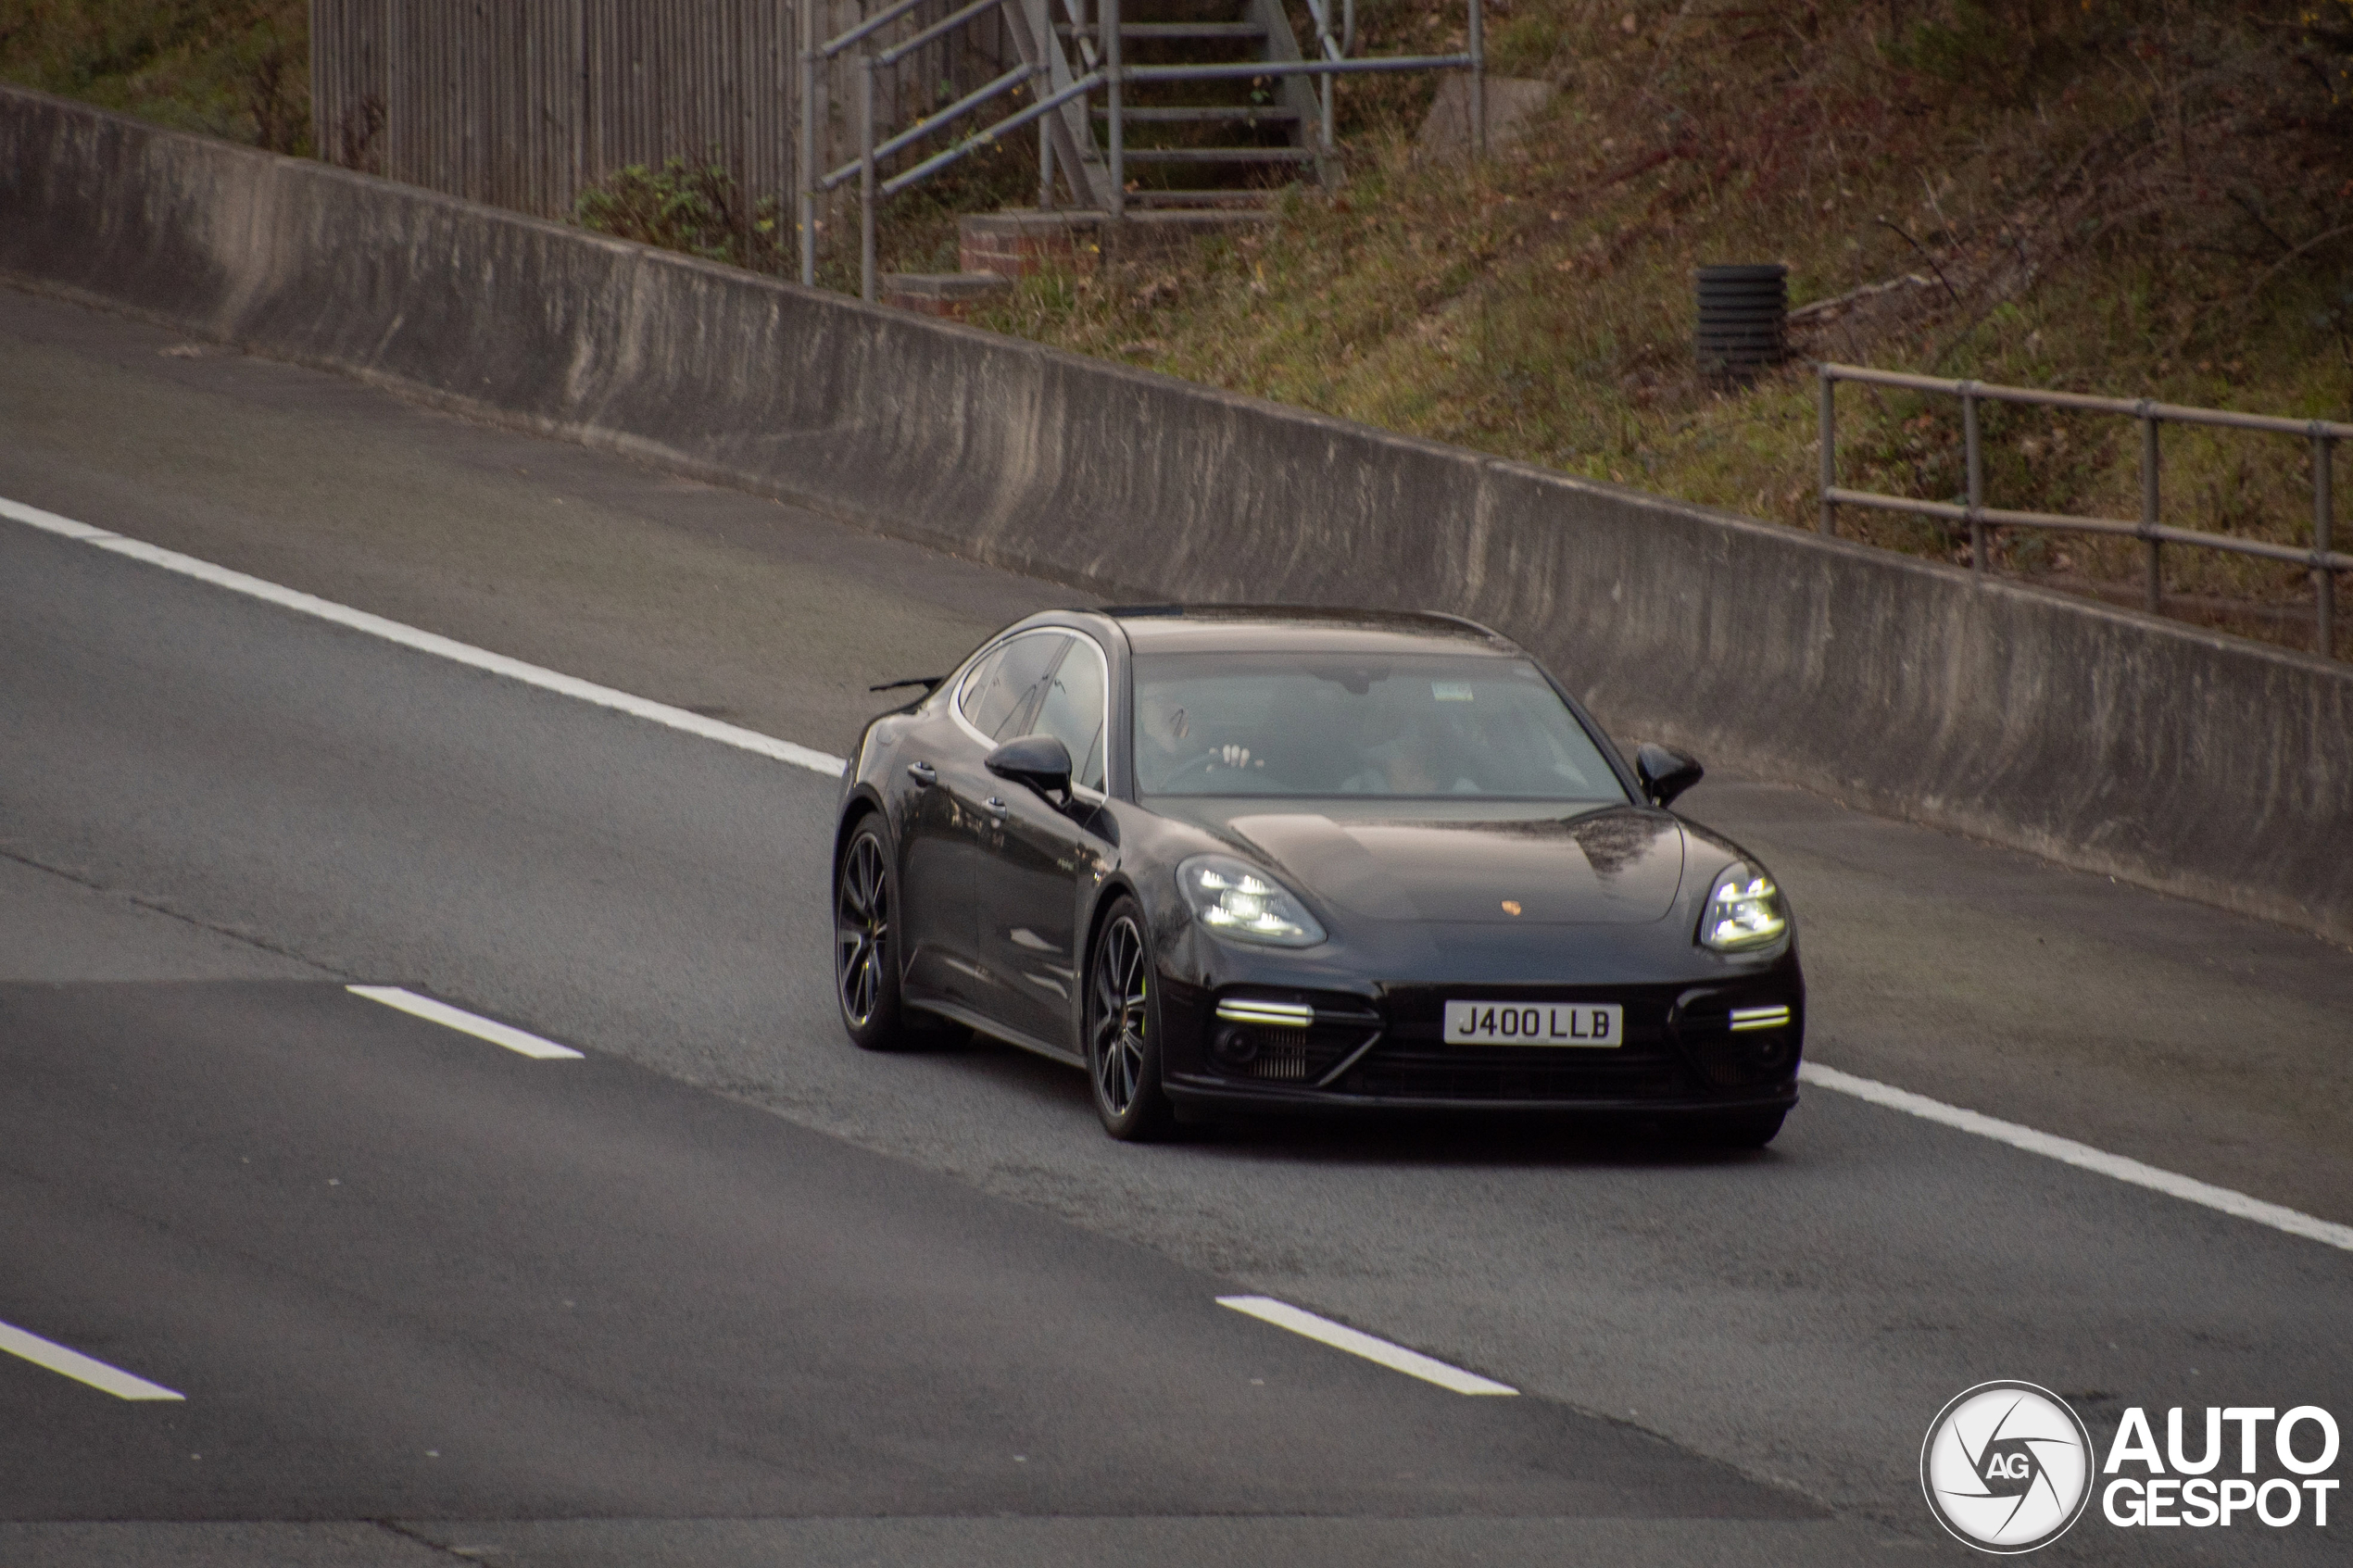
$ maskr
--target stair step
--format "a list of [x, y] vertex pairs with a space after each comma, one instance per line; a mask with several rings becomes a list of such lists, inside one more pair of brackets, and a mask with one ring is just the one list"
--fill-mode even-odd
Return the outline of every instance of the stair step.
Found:
[[[1201, 193], [1208, 201], [1160, 204], [1148, 199], [1156, 193], [1133, 193], [1126, 201], [1124, 220], [1114, 221], [1104, 211], [1014, 209], [985, 214], [964, 214], [959, 220], [960, 249], [968, 269], [979, 260], [1002, 278], [1013, 278], [1056, 268], [1088, 273], [1106, 259], [1159, 257], [1205, 236], [1264, 229], [1273, 218], [1265, 200], [1236, 200], [1252, 193]], [[921, 300], [894, 301], [920, 310], [928, 307]]]
[[[1125, 107], [1124, 117], [1130, 123], [1236, 120], [1273, 123], [1296, 123], [1302, 117], [1292, 108], [1258, 105], [1217, 105], [1161, 107]], [[1109, 106], [1098, 102], [1092, 108], [1095, 119], [1108, 120]]]
[[[1123, 23], [1119, 30], [1122, 40], [1169, 41], [1264, 39], [1267, 30], [1260, 24], [1245, 22], [1226, 23]], [[1063, 38], [1083, 37], [1092, 40], [1100, 36], [1098, 27], [1057, 23], [1056, 33]]]
[[991, 303], [1011, 294], [1013, 285], [1009, 277], [988, 271], [946, 274], [886, 274], [881, 281], [880, 295], [882, 304], [951, 320], [961, 320], [971, 307]]
[[1316, 156], [1312, 150], [1290, 146], [1235, 146], [1188, 148], [1145, 148], [1129, 146], [1123, 150], [1125, 161], [1129, 164], [1188, 164], [1230, 162], [1313, 162]]
[[1130, 193], [1126, 200], [1129, 207], [1162, 208], [1224, 209], [1244, 213], [1259, 213], [1272, 202], [1272, 191], [1227, 190], [1151, 190]]

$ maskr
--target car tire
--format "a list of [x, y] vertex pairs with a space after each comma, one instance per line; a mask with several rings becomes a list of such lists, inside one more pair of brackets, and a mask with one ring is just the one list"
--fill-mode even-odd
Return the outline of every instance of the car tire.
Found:
[[1787, 1114], [1786, 1109], [1723, 1116], [1701, 1122], [1693, 1130], [1694, 1141], [1705, 1147], [1730, 1150], [1760, 1149], [1771, 1143], [1780, 1131]]
[[835, 878], [834, 974], [837, 1006], [849, 1039], [862, 1049], [880, 1051], [904, 1050], [930, 1043], [933, 1033], [911, 1022], [900, 995], [897, 937], [900, 917], [897, 879], [878, 819], [870, 815], [860, 822], [844, 846]]
[[1108, 1135], [1122, 1141], [1145, 1141], [1164, 1136], [1175, 1123], [1162, 1083], [1160, 1001], [1151, 983], [1152, 967], [1145, 917], [1135, 898], [1122, 896], [1112, 904], [1101, 924], [1088, 961], [1085, 1022], [1087, 1065], [1095, 1109]]

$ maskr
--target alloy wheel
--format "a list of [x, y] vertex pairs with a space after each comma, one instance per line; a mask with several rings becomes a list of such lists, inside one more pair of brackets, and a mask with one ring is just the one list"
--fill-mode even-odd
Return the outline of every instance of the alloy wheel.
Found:
[[861, 834], [845, 858], [837, 898], [837, 980], [842, 1010], [852, 1027], [862, 1028], [873, 1021], [882, 997], [889, 924], [888, 887], [879, 842], [870, 834]]
[[1113, 1117], [1125, 1116], [1144, 1086], [1145, 1042], [1149, 1001], [1147, 964], [1141, 934], [1133, 919], [1122, 913], [1106, 928], [1094, 962], [1090, 1061], [1101, 1103]]

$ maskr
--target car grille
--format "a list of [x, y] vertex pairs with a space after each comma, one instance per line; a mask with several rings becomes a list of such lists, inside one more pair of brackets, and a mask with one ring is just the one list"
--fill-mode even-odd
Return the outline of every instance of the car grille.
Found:
[[1344, 1092], [1385, 1097], [1464, 1099], [1531, 1099], [1632, 1098], [1670, 1096], [1686, 1086], [1686, 1075], [1676, 1061], [1657, 1059], [1576, 1064], [1530, 1061], [1525, 1049], [1509, 1059], [1479, 1060], [1484, 1053], [1450, 1051], [1442, 1056], [1377, 1051], [1333, 1086]]
[[1483, 1100], [1647, 1098], [1689, 1094], [1694, 1086], [1692, 1074], [1667, 1037], [1667, 1020], [1672, 996], [1624, 990], [1570, 992], [1550, 987], [1539, 993], [1517, 987], [1482, 987], [1498, 999], [1616, 1001], [1625, 1008], [1624, 1044], [1611, 1050], [1518, 1047], [1465, 1047], [1443, 1043], [1441, 1022], [1444, 990], [1416, 987], [1399, 989], [1389, 997], [1390, 1028], [1384, 1039], [1331, 1086], [1341, 1092], [1396, 1098]]

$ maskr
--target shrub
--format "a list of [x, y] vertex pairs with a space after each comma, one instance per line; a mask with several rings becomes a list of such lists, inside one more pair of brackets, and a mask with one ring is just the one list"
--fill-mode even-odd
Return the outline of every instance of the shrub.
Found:
[[782, 273], [789, 267], [789, 227], [774, 196], [749, 202], [714, 148], [700, 164], [673, 157], [658, 169], [632, 164], [579, 194], [573, 216], [582, 226], [616, 236], [767, 272]]

